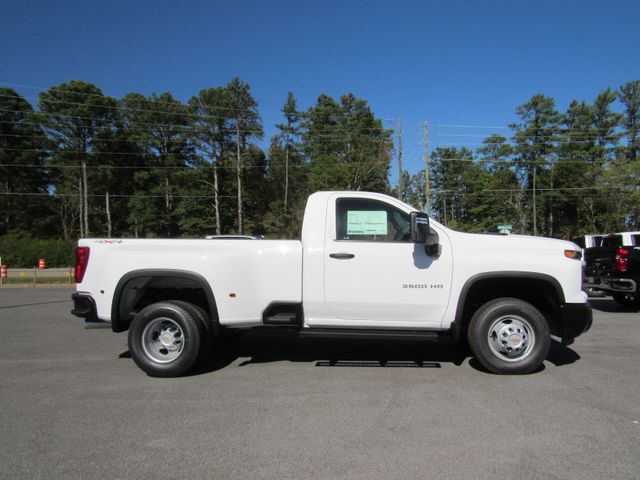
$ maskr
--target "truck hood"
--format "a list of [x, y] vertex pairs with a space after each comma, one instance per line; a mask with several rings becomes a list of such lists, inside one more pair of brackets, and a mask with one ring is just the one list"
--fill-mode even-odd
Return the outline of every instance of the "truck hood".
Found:
[[564, 250], [581, 250], [578, 246], [569, 241], [550, 238], [511, 234], [512, 235], [488, 234], [476, 234], [457, 232], [449, 230], [448, 233], [457, 248], [472, 248], [477, 251], [490, 251], [495, 254], [497, 251], [508, 252], [512, 253], [518, 250], [524, 255], [551, 254], [558, 252], [562, 255]]

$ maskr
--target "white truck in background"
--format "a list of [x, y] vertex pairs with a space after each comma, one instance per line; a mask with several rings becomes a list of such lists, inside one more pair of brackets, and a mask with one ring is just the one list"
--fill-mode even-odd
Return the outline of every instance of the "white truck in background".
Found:
[[581, 252], [575, 244], [565, 241], [515, 235], [465, 234], [448, 229], [395, 198], [376, 193], [354, 192], [317, 192], [308, 198], [300, 240], [226, 239], [80, 239], [76, 251], [76, 291], [72, 313], [91, 322], [110, 322], [113, 332], [128, 331], [129, 350], [136, 364], [151, 376], [181, 376], [196, 363], [201, 352], [216, 346], [215, 340], [227, 330], [260, 327], [295, 328], [304, 336], [396, 337], [425, 338], [448, 334], [455, 339], [467, 340], [475, 357], [489, 371], [508, 374], [529, 373], [539, 368], [548, 354], [552, 334], [561, 337], [566, 344], [591, 327], [592, 314], [581, 286]]

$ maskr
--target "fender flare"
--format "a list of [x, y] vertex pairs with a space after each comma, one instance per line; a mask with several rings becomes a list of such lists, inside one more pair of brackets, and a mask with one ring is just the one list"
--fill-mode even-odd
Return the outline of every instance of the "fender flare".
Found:
[[193, 282], [204, 291], [209, 309], [209, 323], [208, 328], [219, 327], [219, 319], [217, 307], [214, 295], [210, 285], [204, 277], [197, 273], [183, 270], [163, 269], [141, 269], [128, 272], [122, 276], [118, 282], [114, 291], [111, 309], [111, 323], [113, 332], [120, 332], [125, 331], [128, 327], [127, 319], [121, 318], [120, 307], [122, 296], [128, 283], [134, 280], [147, 278], [149, 280], [159, 277], [169, 277], [185, 279]]
[[486, 272], [474, 275], [466, 281], [461, 290], [457, 303], [455, 319], [451, 325], [450, 330], [454, 338], [459, 339], [463, 325], [463, 313], [468, 293], [477, 282], [489, 279], [496, 279], [513, 278], [543, 281], [551, 284], [554, 289], [560, 304], [564, 304], [565, 300], [564, 293], [560, 284], [557, 279], [549, 275], [534, 272], [512, 271], [502, 271], [498, 272]]

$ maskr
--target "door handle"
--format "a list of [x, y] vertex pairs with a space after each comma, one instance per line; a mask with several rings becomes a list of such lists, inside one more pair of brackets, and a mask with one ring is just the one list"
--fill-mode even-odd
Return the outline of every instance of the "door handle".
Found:
[[329, 255], [331, 258], [340, 259], [352, 259], [356, 256], [354, 254], [348, 253], [333, 253]]

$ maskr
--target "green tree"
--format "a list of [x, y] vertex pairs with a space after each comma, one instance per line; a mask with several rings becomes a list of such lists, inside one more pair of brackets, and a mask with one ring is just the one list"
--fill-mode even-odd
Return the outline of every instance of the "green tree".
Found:
[[202, 169], [194, 180], [209, 187], [205, 191], [209, 191], [213, 194], [212, 207], [216, 235], [221, 235], [220, 198], [220, 190], [219, 167], [225, 157], [229, 155], [232, 149], [231, 127], [231, 100], [228, 90], [222, 86], [201, 90], [197, 96], [192, 97], [189, 101], [190, 112], [192, 113], [193, 136], [197, 149], [197, 153], [203, 160], [203, 167], [211, 167]]
[[623, 125], [625, 129], [624, 133], [627, 140], [627, 146], [625, 150], [625, 156], [627, 161], [633, 161], [637, 160], [640, 153], [640, 80], [636, 80], [627, 83], [620, 87], [618, 92], [619, 98], [624, 106], [624, 114]]
[[512, 158], [513, 154], [513, 148], [508, 142], [507, 138], [498, 134], [493, 134], [485, 139], [482, 146], [477, 150], [485, 173], [481, 177], [484, 183], [485, 192], [475, 200], [480, 209], [477, 213], [485, 217], [486, 230], [494, 230], [498, 225], [512, 224], [516, 231], [523, 231], [526, 217], [523, 203], [524, 193], [519, 183]]
[[[95, 165], [93, 152], [95, 139], [102, 131], [111, 129], [116, 105], [115, 100], [104, 95], [100, 89], [94, 85], [83, 81], [76, 80], [63, 83], [40, 94], [39, 98], [40, 114], [38, 115], [43, 127], [51, 139], [54, 150], [52, 161], [53, 165], [68, 164], [78, 165], [78, 169], [62, 168], [56, 186], [56, 193], [71, 197], [77, 192], [79, 220], [79, 233], [81, 237], [88, 236], [90, 232], [89, 214], [90, 210], [89, 199], [93, 192], [89, 187], [90, 177], [88, 166]], [[70, 219], [63, 218], [65, 232], [70, 232], [73, 225], [65, 223]]]
[[[531, 230], [534, 236], [538, 234], [539, 217], [538, 212], [538, 188], [553, 188], [550, 172], [550, 165], [553, 161], [556, 148], [555, 143], [557, 135], [559, 115], [555, 108], [555, 99], [537, 93], [527, 102], [517, 107], [516, 112], [520, 117], [521, 121], [512, 125], [514, 130], [513, 141], [515, 145], [516, 160], [521, 172], [523, 182], [527, 190], [531, 192]], [[542, 219], [544, 221], [543, 234], [553, 235], [552, 220], [552, 212], [549, 205], [545, 202], [545, 210]], [[546, 199], [543, 194], [543, 203]]]
[[479, 167], [473, 162], [473, 152], [465, 147], [460, 148], [452, 147], [438, 147], [431, 153], [431, 167], [430, 174], [432, 187], [436, 190], [433, 208], [436, 214], [437, 219], [453, 228], [464, 230], [474, 226], [468, 223], [467, 205], [475, 187], [476, 172]]
[[189, 117], [187, 106], [175, 99], [169, 92], [159, 95], [153, 94], [149, 97], [134, 93], [126, 95], [121, 102], [120, 108], [123, 125], [130, 139], [134, 141], [141, 156], [141, 164], [134, 177], [136, 192], [129, 200], [129, 221], [136, 236], [160, 236], [173, 237], [179, 235], [179, 229], [176, 209], [181, 197], [191, 194], [183, 189], [179, 183], [179, 175], [182, 169], [192, 166], [193, 150], [188, 140]]
[[599, 169], [596, 138], [595, 117], [594, 107], [584, 102], [573, 100], [565, 113], [561, 117], [558, 138], [557, 161], [551, 167], [552, 186], [555, 190], [549, 196], [551, 202], [554, 222], [552, 227], [557, 236], [571, 238], [579, 234], [585, 227], [580, 227], [580, 212], [578, 199], [582, 197], [593, 197], [595, 172]]
[[234, 136], [236, 151], [236, 174], [237, 196], [237, 233], [243, 234], [243, 187], [242, 185], [243, 173], [242, 161], [243, 155], [248, 153], [248, 148], [249, 140], [253, 138], [262, 138], [263, 133], [261, 119], [258, 110], [258, 104], [251, 94], [249, 85], [236, 77], [229, 82], [226, 87], [230, 101], [229, 105], [230, 111], [230, 130]]
[[243, 169], [242, 184], [245, 190], [243, 195], [244, 219], [244, 231], [250, 234], [256, 234], [263, 235], [267, 233], [267, 226], [266, 217], [269, 211], [269, 186], [267, 180], [267, 157], [264, 151], [258, 145], [250, 144], [244, 151], [243, 157], [246, 161], [248, 167]]
[[425, 180], [424, 169], [413, 175], [412, 175], [406, 170], [402, 172], [402, 183], [403, 187], [401, 200], [408, 204], [413, 206], [419, 210], [423, 210], [425, 206], [425, 197], [424, 193], [425, 189]]
[[295, 96], [292, 92], [288, 92], [287, 100], [283, 108], [283, 113], [286, 120], [284, 124], [277, 124], [276, 126], [281, 132], [281, 138], [282, 146], [284, 150], [285, 162], [284, 189], [283, 213], [287, 213], [289, 189], [289, 157], [296, 147], [295, 142], [300, 133], [298, 122], [299, 122], [299, 116], [297, 109]]
[[387, 178], [390, 166], [392, 145], [390, 131], [383, 128], [382, 121], [376, 118], [365, 100], [356, 98], [352, 93], [341, 96], [339, 103], [325, 94], [318, 97], [316, 104], [307, 111], [303, 124], [306, 130], [303, 134], [303, 149], [309, 161], [308, 177], [309, 187], [312, 191], [332, 189], [387, 191], [389, 187]]
[[108, 237], [129, 235], [131, 231], [128, 222], [128, 217], [121, 212], [128, 212], [129, 198], [136, 193], [135, 184], [135, 174], [137, 169], [145, 166], [142, 154], [138, 149], [135, 139], [129, 135], [130, 131], [123, 124], [118, 114], [114, 122], [114, 128], [101, 130], [94, 140], [95, 148], [93, 152], [95, 164], [92, 177], [93, 191], [97, 193], [97, 200], [103, 200], [94, 203], [94, 219], [95, 229]]
[[301, 131], [300, 122], [300, 115], [297, 111], [296, 100], [292, 92], [289, 92], [282, 111], [285, 118], [285, 122], [275, 125], [281, 132], [272, 138], [268, 154], [268, 173], [267, 177], [268, 187], [269, 208], [265, 220], [267, 232], [273, 236], [289, 238], [299, 234], [304, 206], [307, 195], [305, 163], [301, 149], [300, 138]]
[[33, 235], [51, 235], [59, 232], [53, 220], [55, 213], [51, 204], [46, 197], [49, 184], [48, 173], [45, 167], [45, 135], [34, 117], [32, 107], [25, 99], [12, 89], [0, 87], [0, 212], [0, 234], [5, 234], [15, 229], [20, 229]]

